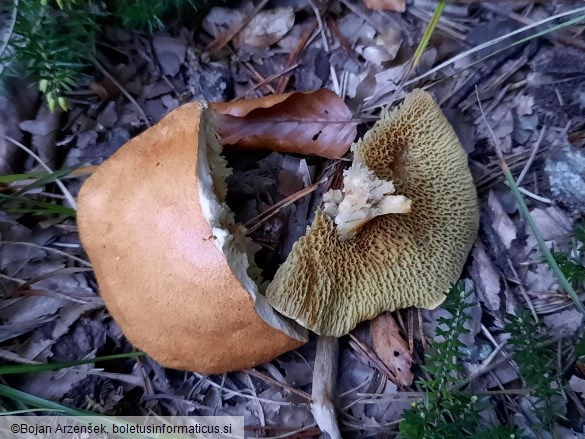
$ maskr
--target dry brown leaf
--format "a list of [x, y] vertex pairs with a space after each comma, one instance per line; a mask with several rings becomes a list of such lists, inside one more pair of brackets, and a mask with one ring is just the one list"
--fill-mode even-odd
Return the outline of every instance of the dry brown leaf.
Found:
[[400, 12], [405, 12], [406, 8], [406, 4], [405, 0], [363, 0], [367, 8], [375, 10], [384, 10]]
[[372, 338], [372, 349], [383, 363], [394, 373], [397, 385], [403, 387], [411, 385], [413, 380], [413, 375], [410, 370], [412, 363], [412, 357], [408, 349], [407, 344], [400, 335], [399, 328], [390, 313], [385, 313], [380, 315], [371, 322], [370, 331]]
[[215, 111], [216, 123], [219, 136], [223, 145], [231, 145], [254, 150], [271, 150], [283, 153], [295, 153], [307, 155], [316, 155], [328, 158], [342, 157], [348, 150], [355, 138], [357, 122], [352, 120], [352, 114], [342, 99], [329, 89], [321, 89], [308, 92], [295, 92], [279, 95], [272, 95], [261, 98], [234, 102], [211, 103], [210, 107]]

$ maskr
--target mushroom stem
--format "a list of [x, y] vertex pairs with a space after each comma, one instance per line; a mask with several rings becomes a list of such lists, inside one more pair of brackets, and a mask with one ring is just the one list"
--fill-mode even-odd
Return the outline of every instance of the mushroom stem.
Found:
[[335, 408], [332, 400], [333, 392], [337, 376], [337, 366], [339, 347], [338, 338], [331, 336], [319, 336], [317, 340], [317, 346], [313, 376], [311, 410], [315, 420], [321, 431], [328, 434], [331, 439], [341, 439], [341, 435], [335, 412]]

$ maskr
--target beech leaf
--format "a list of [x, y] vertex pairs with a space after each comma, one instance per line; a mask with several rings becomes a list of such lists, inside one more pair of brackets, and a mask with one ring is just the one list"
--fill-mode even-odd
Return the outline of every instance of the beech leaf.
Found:
[[327, 88], [308, 92], [295, 92], [279, 95], [273, 95], [255, 99], [232, 102], [211, 103], [210, 107], [214, 112], [215, 122], [221, 142], [225, 146], [229, 145], [254, 150], [271, 150], [283, 153], [296, 153], [306, 155], [316, 155], [331, 159], [343, 156], [349, 149], [357, 134], [357, 121], [352, 120], [352, 113], [341, 98]]

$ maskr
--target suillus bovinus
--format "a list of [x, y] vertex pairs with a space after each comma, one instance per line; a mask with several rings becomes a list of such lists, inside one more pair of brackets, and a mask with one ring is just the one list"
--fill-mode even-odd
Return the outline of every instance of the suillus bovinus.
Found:
[[427, 92], [416, 91], [407, 96], [401, 107], [383, 116], [363, 139], [353, 145], [354, 161], [344, 175], [344, 188], [326, 194], [310, 228], [297, 242], [263, 295], [250, 275], [255, 247], [225, 202], [227, 168], [209, 111], [203, 103], [190, 103], [171, 112], [162, 121], [126, 144], [100, 167], [83, 186], [79, 196], [78, 220], [81, 239], [92, 263], [105, 304], [131, 343], [165, 366], [204, 373], [216, 373], [247, 368], [270, 360], [305, 343], [309, 329], [320, 335], [345, 335], [361, 322], [381, 313], [410, 306], [433, 309], [442, 303], [445, 291], [459, 276], [479, 226], [476, 194], [464, 150], [438, 106]]

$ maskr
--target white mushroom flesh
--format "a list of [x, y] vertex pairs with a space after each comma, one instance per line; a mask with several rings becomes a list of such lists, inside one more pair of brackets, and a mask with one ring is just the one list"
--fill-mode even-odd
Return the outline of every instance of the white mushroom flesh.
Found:
[[323, 195], [323, 211], [335, 221], [338, 236], [342, 240], [348, 240], [355, 236], [363, 225], [377, 216], [393, 213], [409, 213], [411, 208], [411, 200], [401, 195], [391, 195], [396, 191], [391, 181], [381, 180], [375, 176], [373, 171], [360, 161], [354, 160], [350, 168], [344, 171], [343, 184], [343, 190], [331, 190]]

